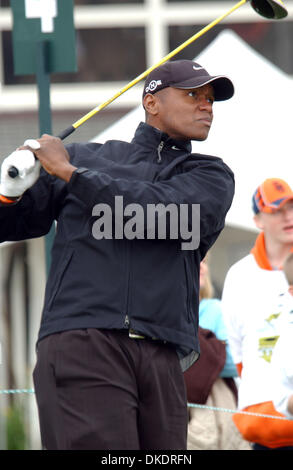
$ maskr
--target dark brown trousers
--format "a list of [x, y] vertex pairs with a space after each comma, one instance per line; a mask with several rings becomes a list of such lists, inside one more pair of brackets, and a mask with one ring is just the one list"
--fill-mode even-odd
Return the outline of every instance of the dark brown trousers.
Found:
[[45, 449], [98, 450], [186, 450], [187, 422], [187, 407], [185, 386], [177, 355], [173, 347], [160, 342], [147, 339], [131, 339], [126, 332], [118, 330], [83, 329], [54, 334], [42, 340], [38, 345], [37, 362], [33, 375], [39, 414], [42, 443]]

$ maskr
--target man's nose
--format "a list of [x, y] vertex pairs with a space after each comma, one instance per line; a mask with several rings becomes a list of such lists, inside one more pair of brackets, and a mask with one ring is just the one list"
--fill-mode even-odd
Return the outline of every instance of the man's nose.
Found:
[[201, 97], [199, 105], [201, 110], [202, 109], [209, 111], [211, 113], [213, 108], [213, 104], [210, 100], [209, 98]]

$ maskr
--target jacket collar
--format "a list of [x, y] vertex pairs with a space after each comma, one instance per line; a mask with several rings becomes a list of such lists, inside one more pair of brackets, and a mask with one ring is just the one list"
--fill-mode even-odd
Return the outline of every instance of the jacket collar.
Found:
[[[274, 270], [274, 269], [271, 265], [267, 255], [266, 249], [265, 242], [264, 232], [260, 232], [262, 233], [259, 233], [256, 239], [255, 244], [251, 251], [259, 267], [266, 270]], [[291, 252], [293, 252], [293, 248], [292, 246]]]
[[251, 252], [253, 255], [258, 265], [261, 269], [270, 270], [272, 270], [272, 267], [267, 256], [265, 244], [264, 234], [262, 231], [257, 237], [255, 244], [252, 249]]
[[142, 121], [137, 128], [132, 142], [152, 149], [157, 148], [163, 141], [165, 147], [183, 150], [185, 152], [191, 153], [192, 149], [191, 142], [190, 140], [185, 141], [177, 140], [171, 138], [165, 133]]

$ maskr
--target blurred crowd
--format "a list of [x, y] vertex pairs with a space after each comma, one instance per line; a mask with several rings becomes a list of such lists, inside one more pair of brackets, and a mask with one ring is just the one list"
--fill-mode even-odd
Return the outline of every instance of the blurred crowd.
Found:
[[[221, 300], [213, 298], [213, 292], [207, 257], [200, 264], [200, 295], [199, 326], [201, 350], [201, 358], [184, 374], [190, 404], [204, 404], [204, 408], [189, 406], [188, 448], [196, 450], [293, 450], [293, 369], [292, 365], [293, 323], [293, 191], [286, 182], [277, 178], [270, 178], [261, 183], [253, 195], [252, 204], [254, 221], [259, 231], [254, 247], [245, 257], [234, 264], [227, 273]], [[216, 407], [238, 411], [231, 416], [228, 412], [214, 411]]]

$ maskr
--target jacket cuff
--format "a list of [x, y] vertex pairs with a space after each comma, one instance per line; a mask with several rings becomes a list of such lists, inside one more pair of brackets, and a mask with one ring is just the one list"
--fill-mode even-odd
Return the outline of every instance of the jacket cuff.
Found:
[[79, 175], [87, 171], [88, 171], [88, 169], [83, 167], [80, 167], [73, 171], [72, 175], [68, 183], [71, 187], [73, 185], [75, 181], [78, 176]]
[[3, 206], [8, 206], [17, 204], [17, 203], [21, 198], [23, 196], [13, 197], [7, 197], [0, 194], [0, 205]]

